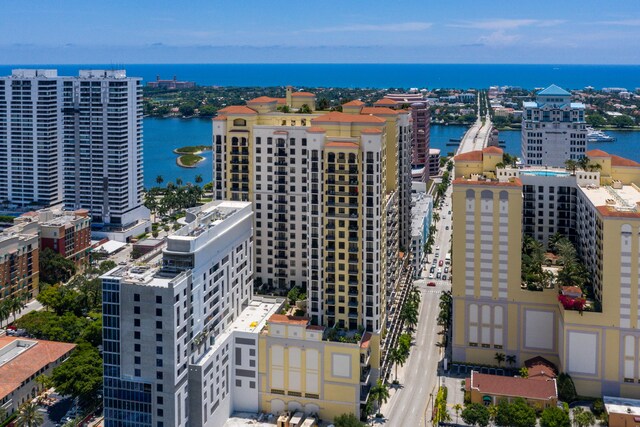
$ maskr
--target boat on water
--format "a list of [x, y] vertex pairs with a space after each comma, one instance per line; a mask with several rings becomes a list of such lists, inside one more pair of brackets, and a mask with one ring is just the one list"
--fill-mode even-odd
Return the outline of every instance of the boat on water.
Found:
[[602, 131], [598, 130], [588, 127], [587, 130], [588, 131], [587, 136], [587, 143], [615, 142], [616, 138], [612, 136], [606, 134]]

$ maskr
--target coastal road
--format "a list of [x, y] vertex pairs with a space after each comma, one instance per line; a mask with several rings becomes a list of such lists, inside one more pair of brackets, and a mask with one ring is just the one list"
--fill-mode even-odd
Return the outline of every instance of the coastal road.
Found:
[[[468, 130], [465, 134], [455, 154], [459, 154], [483, 149], [487, 146], [488, 138], [490, 133], [491, 125], [490, 118], [488, 114], [484, 117], [485, 121], [484, 125], [481, 117], [479, 115], [476, 121]], [[479, 110], [479, 97], [478, 99], [478, 112]]]
[[[438, 377], [438, 364], [442, 357], [441, 349], [435, 345], [442, 337], [434, 332], [439, 330], [436, 324], [439, 311], [440, 294], [444, 290], [450, 290], [451, 286], [449, 280], [428, 279], [429, 272], [433, 259], [436, 259], [436, 272], [439, 260], [443, 260], [442, 270], [444, 271], [444, 259], [450, 248], [451, 225], [450, 204], [451, 189], [449, 189], [439, 210], [440, 220], [437, 225], [438, 229], [436, 236], [434, 248], [435, 253], [429, 255], [428, 261], [420, 279], [415, 280], [414, 284], [421, 290], [421, 303], [417, 330], [409, 358], [403, 367], [399, 369], [400, 388], [394, 392], [392, 397], [382, 408], [382, 412], [385, 416], [385, 427], [423, 426], [431, 417], [431, 400], [437, 391]], [[436, 287], [427, 286], [428, 282], [436, 282]]]

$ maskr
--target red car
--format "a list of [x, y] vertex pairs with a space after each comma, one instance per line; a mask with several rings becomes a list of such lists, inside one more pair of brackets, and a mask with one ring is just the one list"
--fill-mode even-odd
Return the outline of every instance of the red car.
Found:
[[429, 282], [428, 281], [427, 286], [431, 287], [435, 287], [436, 285], [436, 283], [434, 282]]
[[440, 260], [438, 265], [441, 266], [443, 266], [443, 260]]

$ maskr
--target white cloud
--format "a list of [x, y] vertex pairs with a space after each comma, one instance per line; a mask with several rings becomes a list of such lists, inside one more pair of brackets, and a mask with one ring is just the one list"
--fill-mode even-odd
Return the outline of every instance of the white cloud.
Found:
[[481, 36], [478, 40], [479, 42], [488, 46], [506, 46], [511, 45], [517, 42], [520, 38], [520, 36], [515, 34], [508, 34], [503, 30], [497, 30], [485, 36]]
[[451, 27], [477, 29], [482, 29], [498, 31], [510, 30], [528, 26], [547, 27], [559, 25], [565, 22], [564, 20], [547, 20], [525, 19], [498, 19], [494, 20], [472, 21], [466, 21], [447, 25]]
[[341, 26], [312, 29], [306, 30], [306, 32], [326, 33], [341, 32], [411, 32], [424, 31], [430, 29], [433, 24], [429, 22], [407, 22], [403, 23], [381, 24], [356, 24]]

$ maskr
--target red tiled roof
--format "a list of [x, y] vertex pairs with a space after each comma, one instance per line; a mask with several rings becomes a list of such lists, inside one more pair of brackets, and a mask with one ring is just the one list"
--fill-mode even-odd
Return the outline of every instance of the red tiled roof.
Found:
[[365, 103], [359, 100], [354, 100], [349, 102], [348, 102], [342, 105], [345, 106], [361, 106]]
[[227, 120], [227, 116], [225, 115], [218, 115], [211, 120], [216, 121], [225, 121]]
[[371, 127], [373, 128], [366, 128], [361, 131], [361, 133], [368, 134], [379, 134], [383, 133], [383, 129], [379, 128], [375, 128]]
[[397, 102], [393, 100], [386, 98], [382, 98], [374, 103], [374, 105], [393, 105], [393, 106], [397, 105]]
[[594, 149], [586, 152], [585, 155], [590, 158], [599, 157], [609, 157], [611, 156], [607, 153], [603, 151], [598, 149]]
[[324, 326], [316, 325], [309, 325], [305, 328], [308, 330], [322, 331], [326, 328]]
[[326, 144], [327, 147], [337, 147], [354, 149], [358, 149], [359, 147], [358, 143], [347, 141], [331, 141], [327, 143]]
[[478, 390], [480, 393], [498, 396], [521, 397], [527, 399], [544, 400], [557, 399], [557, 392], [555, 380], [531, 380], [523, 378], [502, 376], [485, 374], [481, 374], [474, 371], [471, 374], [471, 389]]
[[310, 319], [306, 317], [300, 316], [295, 316], [278, 314], [274, 314], [269, 318], [269, 322], [278, 323], [283, 323], [295, 325], [308, 325]]
[[312, 119], [312, 123], [374, 123], [379, 124], [386, 123], [384, 119], [378, 117], [367, 115], [354, 114], [350, 114], [338, 112], [331, 112]]
[[319, 126], [312, 126], [307, 129], [307, 132], [314, 133], [325, 133], [326, 131], [325, 129]]
[[386, 115], [398, 115], [398, 111], [392, 109], [387, 107], [363, 107], [360, 114]]
[[4, 336], [0, 338], [0, 349], [16, 341], [25, 341], [37, 343], [13, 359], [0, 366], [0, 399], [2, 399], [21, 386], [22, 382], [29, 379], [33, 375], [46, 366], [57, 361], [76, 347], [76, 345], [71, 343], [66, 343]]
[[634, 161], [626, 158], [615, 155], [611, 155], [611, 164], [612, 166], [633, 167], [639, 167], [640, 163]]
[[540, 356], [536, 356], [536, 357], [526, 360], [524, 364], [528, 371], [528, 378], [531, 379], [541, 380], [547, 379], [556, 378], [557, 374], [557, 369], [555, 365], [546, 359]]
[[313, 94], [314, 93], [299, 91], [301, 92], [294, 92], [290, 95], [292, 96], [297, 97], [314, 97], [317, 95]]
[[481, 151], [484, 153], [495, 154], [503, 154], [503, 150], [501, 148], [493, 146], [490, 146], [485, 148]]
[[270, 103], [277, 102], [277, 100], [278, 99], [265, 96], [261, 96], [248, 101], [247, 100], [247, 104], [258, 103]]
[[478, 162], [483, 160], [483, 151], [481, 150], [475, 150], [477, 151], [472, 151], [460, 154], [454, 156], [454, 161], [478, 161]]
[[254, 114], [258, 113], [254, 110], [246, 106], [229, 106], [219, 110], [219, 112], [226, 113], [230, 115]]

